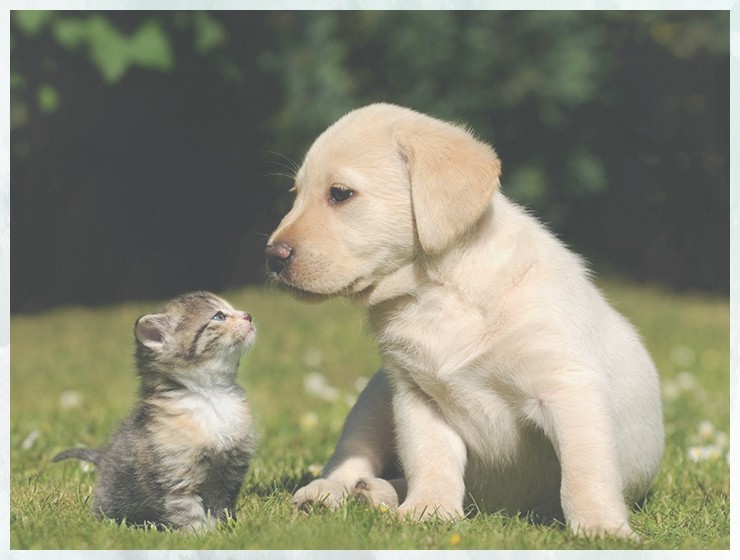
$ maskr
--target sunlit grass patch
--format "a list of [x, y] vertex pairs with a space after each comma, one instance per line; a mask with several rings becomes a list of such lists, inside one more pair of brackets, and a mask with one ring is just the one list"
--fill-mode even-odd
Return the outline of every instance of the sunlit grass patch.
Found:
[[[352, 502], [334, 512], [317, 510], [311, 515], [295, 511], [290, 504], [292, 492], [315, 477], [332, 452], [346, 416], [359, 393], [380, 364], [374, 340], [365, 325], [363, 311], [342, 300], [313, 305], [298, 303], [285, 294], [266, 289], [252, 288], [222, 294], [237, 307], [253, 314], [258, 331], [256, 346], [243, 358], [239, 382], [246, 388], [261, 438], [237, 504], [236, 519], [205, 537], [133, 528], [96, 520], [88, 510], [96, 472], [78, 461], [51, 464], [50, 457], [69, 446], [100, 446], [134, 405], [136, 382], [133, 366], [133, 323], [137, 317], [156, 308], [160, 302], [135, 302], [93, 309], [70, 307], [35, 315], [11, 316], [11, 546], [15, 548], [75, 549], [145, 549], [149, 548], [280, 549], [587, 549], [636, 548], [634, 544], [612, 539], [573, 538], [561, 525], [539, 526], [526, 519], [483, 513], [455, 523], [416, 524], [400, 520], [392, 513]], [[644, 537], [640, 548], [729, 548], [729, 307], [727, 299], [676, 295], [623, 283], [607, 282], [604, 289], [611, 302], [637, 325], [661, 373], [666, 431], [666, 453], [651, 496], [632, 516], [633, 527]]]

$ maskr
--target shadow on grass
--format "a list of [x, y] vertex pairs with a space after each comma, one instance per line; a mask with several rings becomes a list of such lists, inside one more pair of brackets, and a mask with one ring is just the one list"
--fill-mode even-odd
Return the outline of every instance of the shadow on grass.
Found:
[[252, 481], [248, 481], [242, 489], [242, 493], [248, 493], [252, 495], [264, 498], [268, 498], [281, 493], [287, 493], [292, 495], [300, 488], [308, 484], [317, 478], [316, 476], [307, 472], [299, 476], [293, 475], [287, 475], [266, 481], [262, 482]]

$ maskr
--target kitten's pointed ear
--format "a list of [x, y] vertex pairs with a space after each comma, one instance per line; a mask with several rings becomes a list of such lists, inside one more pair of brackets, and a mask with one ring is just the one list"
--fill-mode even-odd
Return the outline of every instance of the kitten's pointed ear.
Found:
[[501, 164], [494, 150], [488, 145], [478, 140], [464, 128], [429, 117], [422, 116], [398, 127], [394, 139], [395, 145], [408, 165], [413, 210], [420, 244], [426, 254], [432, 255], [441, 253], [458, 238], [466, 233], [482, 216], [499, 186]]
[[151, 314], [140, 317], [136, 322], [134, 332], [138, 341], [146, 347], [153, 350], [160, 349], [163, 345], [168, 326], [168, 320], [166, 315], [162, 314]]

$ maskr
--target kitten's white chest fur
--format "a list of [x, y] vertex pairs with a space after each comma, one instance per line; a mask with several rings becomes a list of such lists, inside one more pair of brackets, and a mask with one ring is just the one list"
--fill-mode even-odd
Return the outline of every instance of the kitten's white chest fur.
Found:
[[235, 385], [225, 386], [219, 385], [189, 388], [186, 393], [166, 404], [166, 418], [163, 433], [171, 434], [173, 438], [177, 437], [179, 443], [197, 448], [204, 448], [216, 453], [226, 451], [236, 446], [252, 434], [252, 417], [241, 388]]

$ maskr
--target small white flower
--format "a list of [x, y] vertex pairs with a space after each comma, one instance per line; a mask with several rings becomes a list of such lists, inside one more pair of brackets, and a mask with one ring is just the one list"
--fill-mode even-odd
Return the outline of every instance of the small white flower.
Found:
[[307, 349], [303, 356], [303, 362], [306, 368], [315, 369], [319, 367], [323, 363], [324, 357], [323, 352], [317, 348], [314, 347]]
[[323, 469], [322, 465], [316, 464], [312, 464], [308, 466], [308, 470], [311, 475], [317, 477], [321, 475]]
[[691, 391], [697, 387], [697, 383], [696, 378], [692, 372], [686, 371], [681, 371], [677, 376], [676, 380], [679, 387], [682, 391]]
[[715, 444], [720, 447], [724, 449], [729, 448], [729, 438], [724, 431], [718, 431], [715, 436]]
[[70, 409], [79, 407], [83, 401], [83, 397], [81, 393], [77, 391], [72, 390], [68, 390], [61, 393], [59, 397], [59, 406], [64, 409]]
[[368, 384], [369, 380], [367, 377], [361, 376], [355, 380], [354, 387], [358, 393], [363, 391], [367, 384]]
[[698, 462], [704, 460], [704, 448], [701, 446], [693, 446], [688, 449], [688, 458], [693, 462]]
[[682, 391], [678, 383], [673, 381], [664, 381], [662, 385], [662, 391], [663, 397], [666, 402], [673, 402], [677, 400], [681, 395]]
[[708, 460], [715, 461], [719, 460], [722, 455], [722, 449], [715, 445], [706, 446], [706, 456]]
[[41, 432], [35, 428], [28, 434], [21, 444], [21, 448], [24, 450], [29, 450], [34, 444], [40, 436]]
[[312, 395], [331, 402], [338, 400], [340, 394], [337, 389], [329, 385], [325, 377], [320, 372], [310, 372], [304, 379], [304, 388], [306, 392]]
[[699, 424], [698, 432], [700, 437], [705, 441], [709, 441], [714, 437], [716, 433], [716, 429], [712, 422], [705, 420]]
[[95, 470], [95, 466], [91, 463], [86, 461], [80, 461], [80, 468], [83, 472], [87, 473], [92, 471]]
[[683, 345], [675, 345], [670, 352], [670, 357], [673, 362], [682, 367], [689, 367], [694, 364], [696, 357], [695, 351], [690, 347]]
[[693, 446], [689, 448], [688, 453], [689, 459], [694, 462], [698, 462], [707, 460], [716, 461], [722, 456], [722, 451], [717, 445], [709, 445], [705, 446]]

